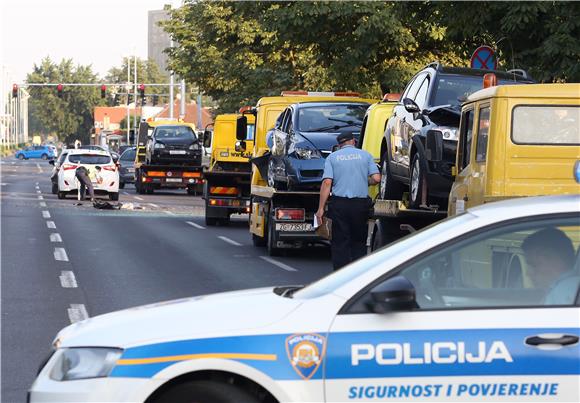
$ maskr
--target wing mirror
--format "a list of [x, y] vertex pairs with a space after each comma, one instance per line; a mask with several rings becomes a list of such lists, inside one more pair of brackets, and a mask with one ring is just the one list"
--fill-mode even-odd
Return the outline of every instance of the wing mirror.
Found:
[[417, 104], [412, 99], [408, 98], [404, 98], [403, 101], [403, 105], [406, 111], [410, 113], [419, 113], [422, 111], [421, 110]]
[[242, 115], [237, 118], [236, 123], [236, 138], [241, 141], [245, 140], [247, 136], [247, 117]]
[[203, 145], [206, 149], [207, 148], [211, 147], [212, 137], [212, 133], [210, 130], [206, 129], [205, 130], [203, 134]]
[[429, 130], [426, 134], [426, 145], [425, 143], [426, 158], [428, 161], [437, 162], [443, 160], [443, 135], [441, 131], [437, 130]]
[[368, 308], [375, 313], [382, 313], [402, 311], [409, 311], [417, 308], [415, 289], [412, 283], [406, 278], [402, 276], [396, 276], [387, 280], [373, 288], [370, 293], [373, 301], [368, 303]]
[[235, 143], [235, 151], [241, 153], [246, 151], [246, 141], [242, 140], [240, 140]]

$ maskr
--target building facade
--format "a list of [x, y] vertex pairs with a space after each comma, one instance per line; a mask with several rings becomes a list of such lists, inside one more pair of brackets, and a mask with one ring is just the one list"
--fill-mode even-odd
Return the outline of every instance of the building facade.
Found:
[[151, 59], [155, 61], [159, 67], [161, 72], [167, 76], [169, 75], [167, 68], [167, 56], [164, 52], [165, 49], [170, 47], [171, 41], [169, 34], [163, 30], [163, 28], [159, 26], [159, 22], [170, 19], [169, 10], [152, 10], [148, 12], [148, 59]]

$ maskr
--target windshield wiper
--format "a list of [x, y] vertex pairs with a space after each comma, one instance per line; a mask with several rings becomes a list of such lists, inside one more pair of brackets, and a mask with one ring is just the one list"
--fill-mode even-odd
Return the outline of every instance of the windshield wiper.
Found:
[[362, 126], [362, 123], [358, 121], [351, 120], [347, 120], [334, 118], [326, 118], [331, 121], [335, 121], [345, 123], [349, 125], [350, 126], [358, 126], [358, 127]]
[[304, 285], [291, 285], [289, 286], [280, 286], [273, 288], [273, 292], [278, 295], [287, 298], [292, 298], [292, 295], [297, 291], [305, 287]]
[[352, 122], [354, 123], [350, 123], [343, 125], [336, 125], [323, 127], [309, 130], [303, 130], [303, 132], [320, 132], [328, 130], [335, 130], [352, 126], [355, 127], [361, 127], [361, 124], [356, 123], [358, 122]]

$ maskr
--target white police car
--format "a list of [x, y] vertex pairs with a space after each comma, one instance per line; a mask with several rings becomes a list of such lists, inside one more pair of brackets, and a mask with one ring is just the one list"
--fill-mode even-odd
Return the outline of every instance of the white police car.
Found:
[[241, 402], [398, 401], [402, 400], [467, 401], [580, 401], [580, 300], [577, 292], [580, 278], [577, 250], [580, 243], [580, 195], [511, 200], [474, 208], [386, 247], [305, 288], [288, 287], [260, 289], [189, 298], [116, 312], [74, 324], [61, 331], [54, 342], [55, 352], [42, 368], [28, 395], [31, 402]]

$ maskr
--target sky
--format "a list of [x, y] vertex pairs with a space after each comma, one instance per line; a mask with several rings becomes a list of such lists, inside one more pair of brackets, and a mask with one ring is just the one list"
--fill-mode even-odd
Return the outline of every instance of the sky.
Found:
[[44, 57], [49, 56], [54, 62], [60, 62], [62, 58], [73, 59], [75, 64], [92, 65], [93, 71], [103, 77], [111, 67], [121, 65], [123, 57], [135, 54], [141, 58], [147, 58], [147, 38], [148, 10], [161, 10], [166, 3], [175, 8], [182, 4], [182, 0], [0, 0], [0, 64], [6, 67], [9, 76], [16, 82], [23, 82], [27, 73], [31, 72], [35, 63], [39, 64]]

